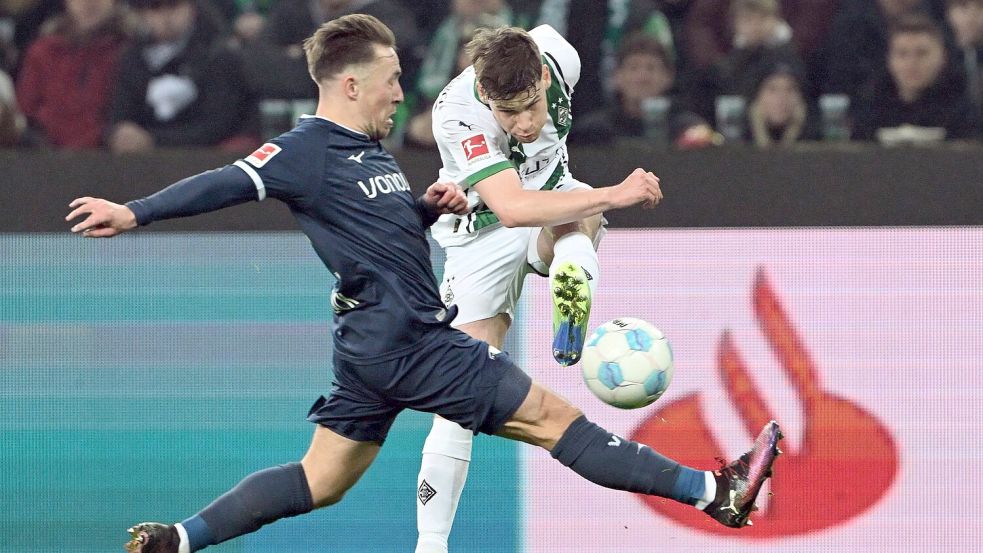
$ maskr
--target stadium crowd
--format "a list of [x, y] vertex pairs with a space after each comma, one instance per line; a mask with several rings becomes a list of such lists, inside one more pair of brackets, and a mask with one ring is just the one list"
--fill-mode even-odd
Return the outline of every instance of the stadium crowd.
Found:
[[667, 147], [696, 148], [741, 141], [767, 149], [808, 140], [864, 140], [887, 144], [983, 139], [983, 0], [195, 0], [0, 0], [0, 143], [2, 147], [88, 149], [105, 148], [115, 152], [147, 151], [157, 147], [212, 147], [241, 151], [290, 127], [297, 115], [313, 110], [316, 89], [308, 74], [300, 43], [323, 22], [347, 13], [370, 13], [395, 31], [407, 95], [390, 146], [434, 147], [429, 108], [444, 85], [468, 63], [461, 50], [477, 27], [512, 25], [530, 28], [545, 22], [559, 31], [580, 53], [583, 69], [573, 98], [571, 143], [599, 143], [621, 137], [639, 137]]

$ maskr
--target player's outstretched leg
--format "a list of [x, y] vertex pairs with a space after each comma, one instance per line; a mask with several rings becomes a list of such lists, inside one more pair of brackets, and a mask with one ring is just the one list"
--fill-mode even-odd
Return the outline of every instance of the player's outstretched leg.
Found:
[[596, 288], [599, 271], [596, 251], [590, 238], [582, 232], [571, 232], [556, 239], [553, 248], [553, 261], [550, 266], [550, 287], [553, 303], [553, 356], [560, 364], [566, 366], [572, 365], [579, 361], [586, 337], [593, 293]]
[[753, 523], [747, 518], [755, 509], [755, 502], [763, 484], [772, 474], [772, 465], [781, 451], [777, 444], [783, 437], [777, 422], [769, 421], [757, 437], [752, 448], [737, 459], [714, 472], [717, 488], [714, 501], [704, 509], [707, 514], [725, 526], [737, 528]]
[[178, 524], [141, 523], [128, 529], [131, 538], [124, 546], [129, 553], [191, 553], [258, 530], [262, 526], [283, 518], [304, 514], [314, 509], [337, 503], [358, 480], [375, 458], [380, 448], [380, 443], [353, 441], [323, 426], [317, 426], [309, 451], [300, 463], [292, 463], [262, 470], [248, 476], [197, 514]]
[[455, 423], [435, 415], [433, 426], [424, 444], [420, 473], [418, 477], [417, 496], [417, 524], [419, 534], [415, 553], [448, 553], [448, 540], [458, 505], [467, 477], [471, 455], [473, 432]]
[[740, 527], [749, 523], [748, 517], [754, 509], [754, 502], [765, 480], [771, 476], [772, 466], [779, 453], [778, 442], [782, 435], [776, 422], [769, 422], [758, 436], [752, 449], [734, 462], [715, 472], [699, 470], [684, 466], [640, 443], [622, 438], [591, 422], [574, 407], [550, 391], [534, 383], [521, 406], [498, 433], [503, 436], [535, 444], [549, 450], [553, 457], [589, 481], [609, 488], [663, 497], [695, 506], [725, 526]]
[[180, 553], [197, 551], [247, 533], [254, 532], [264, 525], [279, 519], [309, 512], [314, 508], [314, 501], [302, 464], [292, 463], [262, 470], [247, 476], [237, 486], [220, 497], [196, 515], [178, 524], [141, 523], [129, 529], [131, 540], [125, 544], [126, 551], [133, 553]]

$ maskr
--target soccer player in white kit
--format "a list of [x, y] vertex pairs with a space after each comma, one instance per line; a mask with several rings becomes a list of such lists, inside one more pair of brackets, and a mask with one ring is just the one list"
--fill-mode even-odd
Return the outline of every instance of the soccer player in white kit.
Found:
[[[528, 32], [517, 28], [480, 29], [467, 48], [473, 63], [444, 88], [433, 106], [433, 129], [443, 164], [438, 180], [460, 183], [468, 197], [470, 211], [465, 215], [444, 215], [430, 230], [447, 255], [441, 290], [443, 303], [459, 307], [454, 327], [501, 349], [527, 274], [549, 275], [553, 304], [553, 355], [562, 366], [578, 362], [586, 334], [591, 302], [600, 274], [595, 247], [604, 234], [602, 214], [589, 193], [590, 186], [575, 179], [569, 171], [566, 138], [572, 124], [571, 96], [582, 69], [577, 51], [552, 28], [544, 24]], [[444, 553], [470, 461], [472, 432], [437, 416], [426, 442], [418, 482], [418, 553]], [[651, 173], [638, 168], [621, 183], [644, 179], [658, 187], [658, 179]]]

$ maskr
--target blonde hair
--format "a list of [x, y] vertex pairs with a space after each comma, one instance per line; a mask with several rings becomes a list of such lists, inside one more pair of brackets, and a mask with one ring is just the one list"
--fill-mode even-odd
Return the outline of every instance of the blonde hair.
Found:
[[303, 44], [309, 71], [313, 79], [318, 82], [336, 77], [346, 66], [362, 64], [372, 61], [375, 57], [374, 44], [386, 47], [395, 47], [395, 37], [391, 30], [383, 23], [373, 16], [364, 14], [352, 14], [337, 18], [321, 25]]

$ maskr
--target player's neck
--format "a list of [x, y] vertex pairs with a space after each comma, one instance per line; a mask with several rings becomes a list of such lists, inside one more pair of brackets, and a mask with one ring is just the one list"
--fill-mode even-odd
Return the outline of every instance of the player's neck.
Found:
[[338, 103], [331, 103], [320, 101], [314, 116], [328, 120], [349, 130], [362, 134], [369, 135], [363, 129], [364, 125], [354, 108], [346, 109], [338, 109]]

